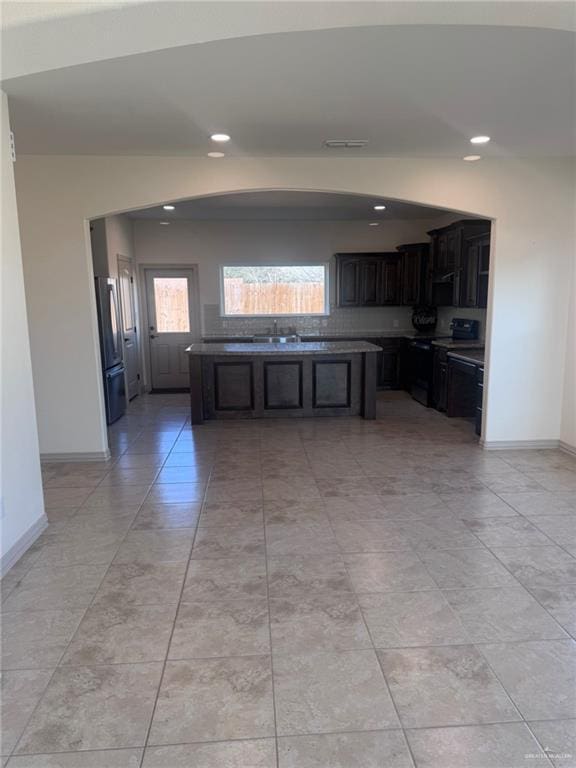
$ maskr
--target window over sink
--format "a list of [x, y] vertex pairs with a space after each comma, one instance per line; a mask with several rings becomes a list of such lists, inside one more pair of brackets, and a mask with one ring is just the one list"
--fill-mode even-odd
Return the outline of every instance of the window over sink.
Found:
[[222, 316], [235, 317], [319, 315], [329, 315], [328, 264], [307, 264], [290, 266], [238, 265], [222, 266], [220, 271], [221, 311]]

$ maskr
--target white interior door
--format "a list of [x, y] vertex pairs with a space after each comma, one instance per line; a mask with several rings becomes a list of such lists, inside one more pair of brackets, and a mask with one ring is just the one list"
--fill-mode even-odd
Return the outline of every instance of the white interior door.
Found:
[[147, 299], [151, 386], [153, 391], [187, 389], [189, 385], [188, 359], [185, 350], [199, 335], [199, 328], [195, 327], [195, 320], [197, 313], [193, 305], [194, 297], [195, 271], [190, 269], [163, 268], [165, 269], [145, 269]]
[[128, 399], [132, 399], [140, 393], [140, 365], [136, 319], [136, 309], [134, 275], [134, 269], [132, 259], [118, 255], [118, 271], [121, 313], [124, 360], [126, 376], [126, 387]]

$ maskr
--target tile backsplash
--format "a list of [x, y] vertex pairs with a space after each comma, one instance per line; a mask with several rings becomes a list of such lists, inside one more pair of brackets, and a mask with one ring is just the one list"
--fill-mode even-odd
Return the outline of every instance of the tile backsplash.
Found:
[[[412, 331], [411, 317], [412, 307], [355, 308], [340, 308], [333, 306], [328, 316], [277, 317], [278, 328], [285, 330], [292, 328], [299, 333], [311, 332], [320, 334], [339, 333], [347, 333]], [[231, 318], [224, 318], [220, 316], [219, 304], [204, 304], [203, 309], [203, 336], [249, 335], [266, 332], [272, 328], [273, 319], [269, 317]]]

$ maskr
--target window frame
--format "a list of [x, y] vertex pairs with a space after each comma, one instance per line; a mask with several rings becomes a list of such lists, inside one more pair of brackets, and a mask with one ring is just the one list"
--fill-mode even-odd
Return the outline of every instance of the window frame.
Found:
[[[325, 261], [315, 262], [290, 263], [251, 263], [247, 262], [235, 263], [227, 263], [219, 265], [219, 312], [221, 318], [230, 319], [249, 319], [268, 318], [273, 319], [281, 317], [289, 318], [318, 317], [328, 317], [330, 314], [330, 263]], [[229, 267], [259, 267], [263, 268], [272, 267], [322, 267], [324, 270], [324, 311], [316, 313], [311, 312], [299, 313], [252, 314], [226, 314], [224, 283], [224, 270]]]

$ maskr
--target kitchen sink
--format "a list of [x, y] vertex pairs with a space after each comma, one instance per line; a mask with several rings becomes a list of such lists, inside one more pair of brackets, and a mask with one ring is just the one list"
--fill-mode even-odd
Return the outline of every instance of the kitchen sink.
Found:
[[294, 333], [289, 335], [255, 335], [252, 339], [254, 343], [296, 343], [300, 342], [300, 337]]

